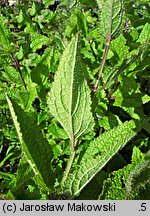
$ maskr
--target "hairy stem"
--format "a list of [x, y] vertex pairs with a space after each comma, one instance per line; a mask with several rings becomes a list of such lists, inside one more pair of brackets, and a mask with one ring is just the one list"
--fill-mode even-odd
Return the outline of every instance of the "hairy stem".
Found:
[[63, 187], [67, 178], [73, 163], [75, 156], [76, 151], [74, 150], [78, 148], [78, 140], [74, 141], [71, 143], [71, 154], [67, 163], [67, 166], [64, 173], [61, 183], [62, 187]]
[[107, 58], [108, 52], [110, 46], [111, 38], [111, 34], [109, 34], [107, 38], [105, 49], [102, 61], [98, 72], [98, 77], [93, 87], [93, 92], [94, 94], [97, 90], [98, 84], [102, 73], [104, 68], [105, 63]]
[[75, 151], [72, 151], [68, 161], [67, 164], [67, 166], [64, 173], [61, 183], [62, 187], [63, 187], [65, 183], [68, 176], [70, 170], [72, 166], [73, 160], [74, 162], [75, 155]]

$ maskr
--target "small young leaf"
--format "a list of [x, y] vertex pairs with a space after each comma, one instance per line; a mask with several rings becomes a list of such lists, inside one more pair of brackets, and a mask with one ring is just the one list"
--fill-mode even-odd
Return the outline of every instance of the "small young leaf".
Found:
[[122, 61], [127, 55], [129, 51], [129, 47], [127, 46], [126, 45], [126, 40], [124, 36], [122, 35], [120, 35], [120, 36], [116, 38], [116, 39], [111, 42], [111, 46], [110, 48], [117, 53], [118, 56], [120, 61]]
[[140, 42], [141, 44], [145, 43], [149, 40], [150, 30], [150, 24], [148, 23], [146, 23], [141, 32], [139, 38], [137, 42]]
[[19, 23], [23, 22], [24, 16], [24, 14], [22, 10], [20, 10], [20, 12], [18, 16], [16, 16], [16, 19], [18, 23]]
[[52, 85], [51, 90], [48, 96], [48, 105], [51, 113], [59, 122], [63, 127], [67, 133], [72, 143], [76, 140], [83, 134], [89, 132], [92, 128], [94, 124], [93, 117], [91, 111], [91, 107], [90, 91], [86, 81], [84, 77], [84, 71], [85, 69], [80, 55], [78, 38], [76, 35], [71, 41], [66, 48], [63, 54], [59, 65], [58, 70], [55, 76], [55, 79]]
[[38, 35], [33, 36], [32, 40], [31, 47], [34, 53], [37, 49], [39, 49], [43, 47], [41, 46], [48, 44], [49, 40], [49, 38], [43, 35], [42, 35], [36, 34]]
[[55, 2], [55, 0], [44, 0], [43, 2], [46, 8], [49, 7], [49, 6], [54, 4]]
[[36, 6], [34, 2], [33, 1], [32, 7], [28, 9], [28, 13], [32, 16], [34, 16], [36, 13]]

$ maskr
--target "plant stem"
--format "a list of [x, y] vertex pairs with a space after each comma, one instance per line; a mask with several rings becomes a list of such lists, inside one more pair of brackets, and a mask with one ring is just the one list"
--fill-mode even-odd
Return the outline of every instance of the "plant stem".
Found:
[[118, 79], [114, 81], [116, 82], [113, 84], [113, 86], [109, 91], [106, 97], [109, 99], [114, 99], [112, 98], [111, 97], [111, 96], [113, 93], [118, 83]]
[[13, 54], [14, 53], [10, 53], [10, 55], [15, 64], [14, 67], [15, 65], [15, 67], [18, 71], [22, 82], [26, 91], [27, 91], [27, 86], [24, 79], [22, 75], [22, 73], [20, 69], [20, 65], [17, 60]]
[[62, 187], [63, 187], [67, 178], [72, 165], [75, 155], [75, 151], [72, 151], [68, 161], [67, 164], [67, 166], [64, 173], [61, 183]]
[[105, 49], [102, 61], [99, 69], [98, 76], [98, 77], [93, 87], [93, 91], [92, 89], [93, 95], [97, 90], [98, 84], [102, 73], [103, 71], [106, 60], [108, 53], [109, 48], [110, 46], [111, 38], [111, 34], [109, 34], [107, 38]]
[[74, 140], [74, 136], [72, 134], [71, 145], [71, 154], [68, 160], [66, 168], [61, 182], [61, 186], [63, 187], [65, 183], [71, 168], [75, 157], [76, 150], [78, 147], [78, 140]]

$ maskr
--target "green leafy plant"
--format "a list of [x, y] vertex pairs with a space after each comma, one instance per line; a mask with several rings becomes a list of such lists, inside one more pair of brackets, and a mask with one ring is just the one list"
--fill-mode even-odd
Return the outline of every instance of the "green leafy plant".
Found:
[[[148, 134], [150, 130], [149, 112], [146, 108], [150, 100], [148, 85], [148, 61], [149, 49], [148, 36], [150, 28], [146, 18], [146, 12], [142, 17], [141, 24], [131, 23], [130, 10], [132, 8], [134, 16], [138, 16], [139, 6], [135, 5], [131, 6], [129, 2], [120, 0], [110, 1], [97, 0], [91, 2], [89, 7], [87, 1], [62, 1], [58, 3], [54, 1], [28, 1], [26, 17], [24, 14], [24, 3], [14, 5], [17, 10], [13, 11], [9, 6], [9, 14], [5, 9], [1, 9], [0, 24], [0, 86], [0, 100], [2, 117], [0, 117], [1, 152], [2, 156], [0, 175], [2, 183], [1, 189], [2, 197], [7, 199], [119, 199], [149, 199], [145, 190], [149, 190], [149, 158], [147, 152], [149, 148]], [[11, 168], [15, 163], [16, 169], [5, 170], [8, 162]], [[139, 5], [147, 7], [147, 3], [139, 3]], [[10, 144], [5, 154], [6, 143]], [[10, 136], [8, 128], [14, 131]], [[3, 109], [7, 114], [7, 119], [4, 114]], [[126, 150], [131, 153], [126, 156]], [[91, 188], [94, 192], [89, 195]], [[98, 189], [94, 189], [95, 182]], [[142, 175], [143, 181], [139, 181]]]

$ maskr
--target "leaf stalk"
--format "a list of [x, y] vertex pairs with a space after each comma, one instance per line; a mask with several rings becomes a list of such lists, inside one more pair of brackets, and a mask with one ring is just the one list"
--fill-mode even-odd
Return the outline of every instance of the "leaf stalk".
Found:
[[64, 173], [61, 183], [62, 187], [63, 187], [66, 181], [71, 168], [75, 157], [75, 151], [72, 151], [68, 161], [67, 164], [67, 166]]

